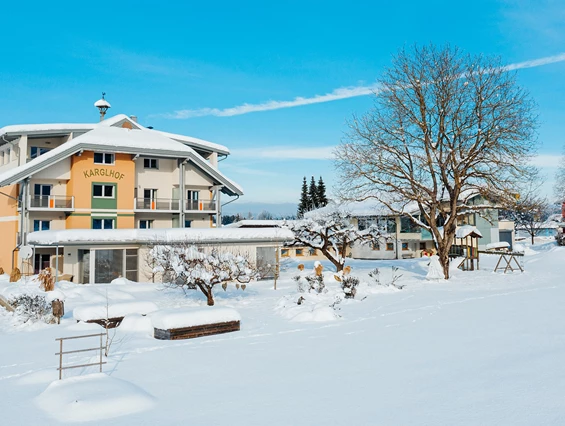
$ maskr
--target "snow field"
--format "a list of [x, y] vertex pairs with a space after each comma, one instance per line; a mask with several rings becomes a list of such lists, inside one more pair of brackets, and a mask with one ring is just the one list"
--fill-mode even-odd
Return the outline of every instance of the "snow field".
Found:
[[[273, 281], [252, 282], [243, 293], [232, 288], [215, 290], [216, 307], [238, 310], [243, 326], [240, 332], [182, 341], [160, 341], [153, 339], [151, 319], [137, 314], [127, 315], [115, 332], [105, 372], [108, 379], [104, 393], [81, 391], [82, 418], [72, 417], [77, 404], [69, 396], [78, 381], [87, 380], [97, 367], [70, 370], [60, 386], [49, 384], [57, 379], [56, 337], [94, 333], [102, 330], [98, 325], [78, 323], [72, 317], [72, 308], [82, 305], [103, 304], [105, 300], [154, 303], [161, 309], [205, 308], [205, 298], [197, 292], [186, 293], [152, 284], [88, 285], [60, 284], [58, 290], [65, 293], [66, 314], [60, 326], [37, 323], [22, 325], [14, 315], [0, 311], [0, 411], [7, 424], [48, 425], [91, 420], [92, 424], [119, 425], [168, 425], [187, 424], [210, 425], [380, 425], [561, 425], [565, 416], [565, 371], [562, 367], [565, 351], [563, 333], [565, 289], [562, 274], [565, 249], [548, 244], [526, 248], [525, 273], [493, 274], [497, 256], [481, 256], [481, 271], [469, 272], [455, 271], [450, 281], [426, 281], [428, 259], [393, 261], [347, 261], [361, 281], [355, 299], [344, 299], [330, 307], [342, 293], [324, 261], [327, 294], [298, 293], [292, 277], [297, 274], [296, 264], [290, 263], [273, 291]], [[378, 266], [382, 282], [391, 281], [393, 265], [399, 268], [403, 290], [371, 284], [367, 273]], [[90, 360], [90, 355], [77, 354], [66, 362], [77, 364]], [[0, 294], [15, 293], [14, 285], [0, 281]], [[134, 398], [118, 404], [118, 392]], [[302, 306], [295, 303], [301, 295], [306, 299]], [[20, 288], [31, 288], [32, 284], [21, 283]], [[306, 269], [312, 270], [314, 263], [306, 263]], [[127, 382], [123, 387], [112, 380]], [[40, 400], [48, 401], [43, 409]]]

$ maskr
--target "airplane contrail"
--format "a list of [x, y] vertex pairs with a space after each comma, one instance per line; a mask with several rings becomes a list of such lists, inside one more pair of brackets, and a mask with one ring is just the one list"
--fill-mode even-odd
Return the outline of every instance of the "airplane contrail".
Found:
[[[256, 112], [267, 111], [300, 106], [328, 102], [373, 94], [378, 90], [377, 84], [367, 85], [353, 86], [338, 88], [328, 93], [321, 95], [315, 95], [311, 97], [297, 97], [291, 100], [283, 101], [272, 100], [256, 104], [245, 103], [237, 106], [222, 109], [216, 108], [205, 108], [177, 110], [172, 113], [158, 114], [161, 117], [171, 119], [186, 119], [196, 117], [210, 116], [225, 117], [241, 115]], [[565, 61], [565, 53], [540, 58], [506, 65], [502, 68], [507, 71], [538, 67]]]

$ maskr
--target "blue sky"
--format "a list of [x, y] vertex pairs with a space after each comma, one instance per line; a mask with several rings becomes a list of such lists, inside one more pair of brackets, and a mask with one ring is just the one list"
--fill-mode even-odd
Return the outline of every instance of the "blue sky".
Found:
[[[305, 0], [278, 2], [102, 2], [11, 2], [2, 5], [3, 31], [0, 44], [3, 60], [0, 69], [0, 126], [20, 123], [97, 121], [97, 111], [92, 105], [104, 90], [113, 107], [108, 114], [137, 115], [143, 125], [194, 136], [229, 146], [233, 154], [221, 164], [222, 171], [243, 186], [246, 194], [240, 201], [277, 203], [298, 201], [302, 176], [322, 176], [330, 188], [336, 181], [336, 172], [330, 159], [331, 149], [338, 144], [347, 128], [346, 121], [353, 113], [363, 113], [372, 105], [371, 96], [351, 96], [368, 90], [399, 48], [416, 43], [450, 43], [472, 53], [499, 54], [508, 65], [552, 56], [556, 62], [518, 70], [518, 82], [528, 89], [538, 104], [540, 151], [539, 164], [547, 175], [546, 193], [550, 193], [555, 166], [564, 145], [565, 101], [565, 55], [555, 58], [565, 52], [565, 8], [560, 0], [520, 1], [372, 1], [322, 2]], [[305, 105], [295, 99], [328, 95], [321, 102]]]

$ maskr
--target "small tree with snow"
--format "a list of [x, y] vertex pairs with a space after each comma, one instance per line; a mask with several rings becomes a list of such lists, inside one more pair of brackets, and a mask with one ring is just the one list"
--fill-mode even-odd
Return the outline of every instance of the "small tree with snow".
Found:
[[347, 249], [352, 247], [355, 242], [369, 242], [378, 237], [378, 232], [372, 228], [362, 231], [357, 230], [357, 227], [352, 224], [348, 213], [333, 204], [333, 206], [318, 210], [308, 213], [304, 219], [291, 222], [286, 222], [284, 225], [294, 233], [295, 239], [291, 245], [298, 246], [306, 246], [320, 251], [335, 267], [338, 273], [343, 270], [347, 253]]
[[253, 275], [253, 269], [248, 259], [244, 256], [222, 251], [216, 247], [206, 253], [194, 245], [188, 244], [178, 244], [174, 245], [157, 245], [150, 250], [150, 255], [155, 261], [155, 271], [163, 273], [170, 280], [172, 285], [187, 289], [198, 289], [206, 296], [208, 306], [214, 306], [213, 289], [217, 284], [227, 285], [228, 282], [248, 283]]

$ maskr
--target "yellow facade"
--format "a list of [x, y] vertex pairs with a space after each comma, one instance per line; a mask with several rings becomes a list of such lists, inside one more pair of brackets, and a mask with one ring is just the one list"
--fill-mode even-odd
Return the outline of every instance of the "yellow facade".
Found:
[[0, 190], [4, 194], [0, 194], [0, 265], [5, 271], [9, 273], [11, 269], [12, 259], [12, 250], [15, 248], [19, 222], [18, 215], [17, 202], [12, 198], [17, 198], [18, 194], [18, 185], [11, 185]]

